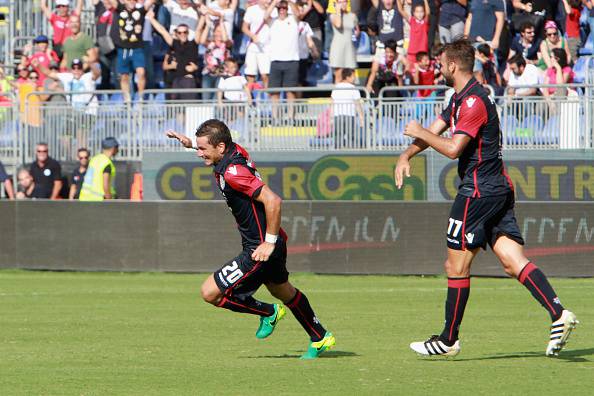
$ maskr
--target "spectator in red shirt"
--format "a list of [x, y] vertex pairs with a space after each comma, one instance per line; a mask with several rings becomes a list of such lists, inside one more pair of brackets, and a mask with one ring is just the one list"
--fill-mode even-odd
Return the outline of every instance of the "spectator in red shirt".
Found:
[[566, 15], [566, 33], [571, 59], [577, 59], [578, 53], [578, 49], [581, 45], [580, 34], [580, 23], [581, 9], [582, 5], [581, 0], [562, 0]]
[[52, 12], [48, 7], [47, 0], [41, 0], [40, 8], [52, 26], [54, 35], [53, 38], [53, 49], [57, 52], [58, 56], [62, 57], [62, 46], [65, 40], [73, 34], [67, 24], [70, 16], [80, 16], [83, 8], [83, 0], [77, 0], [75, 10], [70, 11], [70, 0], [57, 0], [55, 1], [57, 12]]
[[406, 18], [409, 22], [410, 26], [410, 40], [409, 42], [407, 59], [408, 63], [408, 69], [412, 74], [415, 69], [416, 55], [422, 52], [427, 53], [429, 49], [428, 41], [430, 8], [427, 0], [424, 0], [424, 4], [415, 4], [412, 8], [412, 16], [405, 12]]
[[[434, 63], [430, 59], [428, 52], [424, 51], [416, 53], [416, 62], [414, 66], [413, 80], [415, 85], [434, 85], [435, 81], [435, 77], [436, 71]], [[434, 90], [430, 89], [419, 89], [418, 92], [418, 96], [423, 98], [431, 96]]]
[[[41, 35], [35, 38], [33, 42], [35, 46], [33, 54], [27, 58], [26, 64], [31, 65], [34, 60], [38, 61], [40, 65], [44, 66], [45, 68], [49, 68], [51, 63], [59, 63], [59, 58], [55, 51], [51, 50], [49, 47], [49, 40], [45, 35]], [[42, 86], [45, 79], [45, 75], [40, 72], [39, 68], [35, 67], [34, 71], [35, 70], [39, 76], [38, 85]]]

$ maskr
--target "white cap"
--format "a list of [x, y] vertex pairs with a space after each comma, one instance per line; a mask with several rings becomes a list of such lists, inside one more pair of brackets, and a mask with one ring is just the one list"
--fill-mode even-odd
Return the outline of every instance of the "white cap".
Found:
[[70, 1], [68, 0], [56, 0], [55, 3], [58, 6], [68, 6], [70, 5]]

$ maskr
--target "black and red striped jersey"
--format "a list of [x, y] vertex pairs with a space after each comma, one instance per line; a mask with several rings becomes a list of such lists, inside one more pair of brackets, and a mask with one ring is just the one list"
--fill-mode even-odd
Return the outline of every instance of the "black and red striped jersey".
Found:
[[458, 164], [458, 174], [461, 181], [458, 191], [463, 196], [479, 198], [486, 196], [494, 196], [506, 194], [513, 190], [513, 186], [505, 170], [502, 158], [502, 137], [499, 119], [495, 103], [489, 96], [487, 90], [472, 77], [462, 91], [453, 95], [449, 103], [442, 113], [441, 118], [451, 128], [452, 134], [464, 134], [472, 138], [460, 156]]
[[[264, 205], [255, 199], [259, 195], [264, 184], [246, 150], [236, 143], [232, 143], [229, 149], [214, 168], [214, 174], [220, 190], [228, 206], [236, 220], [242, 240], [243, 249], [253, 250], [264, 241], [266, 230], [266, 217]], [[286, 237], [282, 228], [280, 234], [286, 242]]]

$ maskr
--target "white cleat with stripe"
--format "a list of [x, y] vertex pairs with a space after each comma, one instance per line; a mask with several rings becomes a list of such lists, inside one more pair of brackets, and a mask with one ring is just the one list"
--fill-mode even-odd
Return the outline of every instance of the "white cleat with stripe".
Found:
[[448, 346], [441, 341], [437, 335], [432, 335], [428, 340], [420, 342], [414, 342], [410, 344], [410, 348], [417, 353], [421, 355], [428, 356], [440, 356], [453, 357], [457, 355], [460, 351], [460, 344], [458, 339], [452, 346]]
[[566, 344], [569, 337], [572, 331], [579, 322], [577, 319], [575, 314], [567, 310], [563, 310], [561, 317], [551, 325], [550, 338], [546, 351], [546, 356], [558, 356], [560, 352]]

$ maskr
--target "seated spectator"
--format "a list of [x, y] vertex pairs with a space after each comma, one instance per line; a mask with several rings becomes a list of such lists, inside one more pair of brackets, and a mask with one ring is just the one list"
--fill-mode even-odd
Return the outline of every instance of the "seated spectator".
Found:
[[336, 12], [329, 17], [332, 25], [333, 33], [329, 56], [329, 64], [334, 70], [334, 75], [335, 83], [339, 83], [342, 75], [341, 69], [355, 69], [357, 65], [355, 44], [352, 39], [353, 31], [357, 35], [359, 34], [358, 25], [358, 18], [354, 13], [347, 11], [347, 0], [336, 0]]
[[[573, 82], [574, 73], [567, 60], [567, 56], [565, 50], [558, 48], [552, 50], [551, 62], [553, 66], [546, 70], [544, 84], [568, 84]], [[546, 88], [540, 89], [544, 96], [556, 95], [565, 96], [567, 95], [567, 88], [554, 88]]]
[[546, 70], [548, 68], [553, 67], [552, 60], [552, 50], [556, 48], [560, 48], [566, 51], [568, 61], [570, 64], [572, 59], [569, 50], [569, 46], [566, 38], [562, 37], [554, 21], [547, 21], [545, 24], [545, 39], [541, 42], [540, 51], [541, 58], [538, 65], [542, 70]]
[[510, 48], [508, 59], [518, 53], [522, 54], [526, 61], [526, 63], [533, 64], [538, 64], [541, 58], [540, 49], [541, 39], [537, 37], [535, 27], [531, 22], [527, 21], [520, 26], [520, 36], [513, 39]]
[[35, 185], [36, 194], [30, 196], [34, 198], [58, 199], [62, 187], [61, 172], [61, 167], [59, 163], [48, 155], [48, 143], [38, 143], [36, 146], [36, 161], [31, 164], [29, 171]]
[[474, 76], [481, 85], [487, 85], [492, 88], [493, 91], [496, 96], [503, 94], [504, 89], [502, 85], [502, 80], [493, 60], [493, 56], [492, 49], [486, 44], [482, 44], [477, 47], [475, 55], [476, 59], [475, 63]]
[[126, 101], [130, 101], [131, 97], [130, 93], [131, 83], [130, 74], [136, 74], [136, 81], [139, 97], [142, 99], [146, 84], [146, 62], [151, 60], [145, 59], [143, 38], [144, 22], [146, 13], [152, 6], [155, 0], [144, 0], [144, 6], [134, 0], [110, 0], [113, 6], [116, 10], [115, 14], [116, 20], [112, 26], [117, 28], [117, 32], [114, 32], [113, 36], [117, 50], [117, 71], [120, 77], [120, 86]]
[[232, 38], [233, 36], [233, 25], [235, 14], [238, 4], [238, 0], [218, 0], [210, 2], [206, 10], [209, 15], [212, 22], [212, 28], [216, 27], [220, 23], [222, 23], [226, 31], [227, 37]]
[[90, 157], [90, 153], [88, 149], [84, 148], [79, 148], [77, 152], [77, 158], [80, 164], [73, 171], [70, 180], [70, 187], [68, 196], [70, 200], [75, 200], [79, 198], [80, 193], [84, 179], [86, 173], [88, 168]]
[[496, 51], [499, 47], [501, 34], [504, 24], [504, 3], [500, 0], [487, 0], [483, 1], [472, 1], [470, 7], [466, 22], [464, 34], [472, 40], [481, 43], [487, 43]]
[[29, 170], [22, 168], [17, 172], [17, 186], [16, 199], [21, 199], [42, 198], [40, 189], [35, 183], [31, 174]]
[[578, 50], [581, 45], [580, 32], [580, 21], [582, 4], [582, 0], [562, 0], [566, 15], [565, 24], [565, 30], [571, 59], [577, 59], [578, 55]]
[[60, 66], [62, 70], [67, 69], [71, 62], [75, 59], [80, 59], [84, 62], [88, 60], [88, 51], [95, 47], [93, 39], [87, 34], [81, 31], [80, 17], [76, 16], [71, 16], [69, 19], [68, 25], [72, 33], [64, 42], [62, 49], [63, 51], [63, 57]]
[[[189, 34], [190, 28], [185, 24], [178, 24], [175, 33], [178, 38], [174, 39], [171, 35], [156, 19], [152, 10], [147, 13], [147, 17], [153, 27], [163, 38], [170, 47], [174, 55], [175, 60], [169, 64], [172, 66], [173, 74], [172, 88], [187, 89], [193, 89], [197, 88], [196, 77], [199, 62], [198, 55], [198, 51], [199, 33], [193, 35], [194, 39], [189, 40]], [[197, 93], [175, 93], [171, 98], [175, 100], [197, 100]], [[193, 26], [197, 29], [197, 24]]]
[[81, 16], [83, 5], [83, 0], [76, 0], [76, 5], [74, 10], [70, 10], [70, 0], [56, 0], [55, 3], [57, 9], [57, 13], [52, 12], [47, 5], [47, 0], [41, 0], [40, 6], [42, 11], [52, 26], [53, 34], [53, 49], [55, 50], [59, 57], [62, 57], [62, 47], [66, 39], [72, 35], [68, 22], [70, 16]]
[[[260, 77], [266, 88], [268, 85], [268, 76], [270, 72], [269, 41], [270, 40], [269, 27], [264, 18], [268, 7], [269, 0], [258, 0], [257, 3], [248, 7], [244, 15], [242, 26], [242, 33], [248, 37], [250, 41], [247, 47], [245, 59], [245, 74], [249, 83], [254, 83], [259, 73]], [[278, 15], [272, 14], [271, 17], [275, 17]]]
[[317, 52], [318, 54], [322, 54], [323, 50], [323, 32], [325, 20], [325, 9], [328, 4], [328, 0], [302, 0], [301, 5], [302, 3], [301, 10], [302, 20], [309, 25], [313, 33], [313, 40], [316, 46]]
[[464, 30], [468, 1], [466, 0], [442, 0], [439, 10], [439, 23], [438, 21], [439, 36], [441, 44], [445, 44], [450, 43], [460, 38], [464, 35]]
[[362, 136], [357, 136], [361, 129], [357, 127], [357, 116], [359, 121], [359, 125], [364, 125], [364, 116], [361, 104], [361, 96], [359, 90], [355, 88], [355, 71], [352, 69], [345, 68], [341, 70], [341, 76], [340, 81], [331, 92], [331, 97], [333, 101], [332, 109], [335, 144], [336, 148], [354, 148], [362, 146]]
[[8, 175], [1, 161], [0, 162], [0, 183], [3, 183], [6, 196], [11, 200], [15, 199], [15, 194], [11, 178]]
[[[403, 57], [397, 54], [397, 45], [395, 41], [389, 40], [386, 44], [384, 55], [373, 60], [366, 88], [369, 92], [376, 96], [379, 95], [381, 88], [388, 86], [403, 86], [403, 77], [405, 69], [405, 63]], [[384, 95], [390, 97], [397, 96], [397, 92], [391, 91]]]
[[412, 15], [404, 11], [405, 19], [409, 22], [410, 30], [410, 40], [407, 51], [408, 70], [411, 72], [415, 72], [415, 64], [417, 61], [417, 53], [428, 53], [429, 49], [428, 41], [430, 8], [427, 0], [424, 0], [424, 4], [416, 4], [411, 7], [412, 11]]
[[531, 64], [527, 64], [524, 58], [521, 54], [517, 54], [507, 61], [511, 72], [509, 78], [507, 92], [508, 95], [518, 97], [531, 96], [538, 95], [538, 86], [540, 78], [540, 73], [537, 67]]
[[100, 59], [102, 72], [100, 89], [111, 89], [115, 88], [115, 80], [116, 72], [115, 68], [116, 64], [117, 53], [114, 40], [112, 37], [112, 30], [117, 31], [112, 26], [115, 10], [115, 8], [112, 4], [111, 0], [92, 0], [95, 8], [96, 30], [96, 36]]
[[224, 72], [218, 82], [217, 88], [219, 89], [217, 95], [218, 103], [221, 104], [224, 102], [231, 103], [252, 103], [251, 93], [248, 87], [247, 79], [239, 74], [239, 67], [236, 60], [232, 58], [228, 58], [225, 62], [225, 67]]
[[[269, 88], [289, 88], [298, 86], [299, 72], [299, 33], [298, 29], [299, 19], [298, 20], [299, 11], [295, 3], [282, 0], [273, 0], [266, 12], [265, 19], [270, 27], [270, 58], [271, 62], [270, 73]], [[293, 118], [291, 105], [295, 98], [295, 92], [290, 91], [286, 91], [287, 101], [289, 102], [288, 113], [288, 120]], [[280, 97], [280, 92], [270, 93], [271, 99], [274, 104], [278, 102]], [[271, 15], [276, 8], [278, 14], [278, 18], [272, 20]], [[279, 114], [273, 114], [274, 119], [280, 120]], [[273, 106], [273, 113], [278, 110], [278, 106]], [[292, 10], [292, 15], [289, 15], [289, 5]]]
[[[171, 17], [171, 22], [169, 30], [170, 35], [174, 33], [178, 25], [184, 24], [184, 25], [193, 27], [197, 26], [199, 15], [195, 8], [192, 0], [163, 0], [163, 5], [169, 10]], [[188, 40], [194, 40], [196, 32], [192, 31], [188, 35]]]
[[[413, 80], [414, 84], [423, 86], [434, 85], [436, 82], [436, 77], [437, 71], [433, 62], [432, 62], [428, 52], [417, 52], [414, 67]], [[419, 89], [417, 92], [417, 96], [423, 98], [435, 95], [435, 91], [431, 89]]]
[[[225, 68], [225, 61], [231, 57], [231, 51], [233, 43], [227, 34], [223, 19], [216, 20], [217, 27], [211, 27], [213, 21], [209, 18], [203, 18], [205, 25], [200, 35], [200, 44], [205, 47], [204, 60], [204, 66], [202, 72], [202, 88], [216, 88], [220, 77], [224, 74]], [[215, 98], [215, 91], [211, 92], [202, 92], [202, 99], [207, 100], [211, 100]]]
[[[26, 59], [26, 65], [31, 65], [33, 60], [34, 59], [47, 68], [49, 68], [50, 64], [59, 62], [58, 54], [54, 51], [49, 48], [49, 40], [45, 35], [41, 35], [36, 37], [33, 41], [34, 45], [34, 49], [32, 55]], [[34, 68], [39, 76], [38, 85], [42, 87], [46, 76], [42, 74], [38, 68]]]

